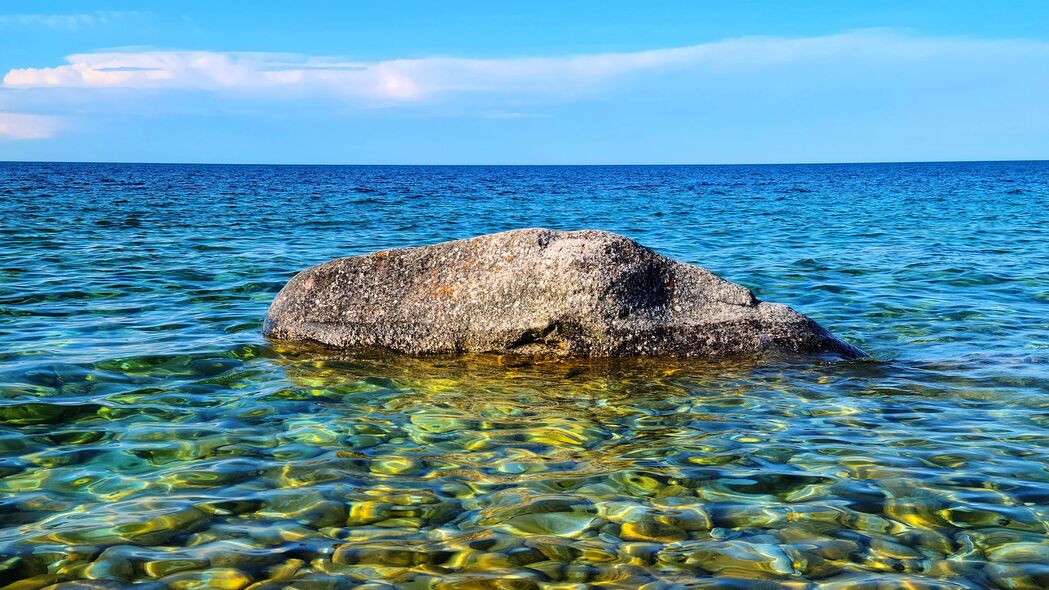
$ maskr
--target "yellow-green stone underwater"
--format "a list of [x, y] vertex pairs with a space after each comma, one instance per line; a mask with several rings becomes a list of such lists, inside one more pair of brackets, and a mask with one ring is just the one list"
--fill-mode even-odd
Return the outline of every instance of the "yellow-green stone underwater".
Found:
[[[0, 588], [450, 589], [1037, 589], [1049, 587], [1049, 319], [1049, 163], [695, 167], [325, 167], [0, 164]], [[645, 359], [559, 360], [483, 355], [409, 358], [267, 343], [260, 334], [267, 305], [295, 271], [331, 258], [528, 226], [597, 227], [624, 234], [676, 259], [704, 266], [768, 299], [792, 305], [875, 358], [841, 362], [796, 358], [704, 360]]]

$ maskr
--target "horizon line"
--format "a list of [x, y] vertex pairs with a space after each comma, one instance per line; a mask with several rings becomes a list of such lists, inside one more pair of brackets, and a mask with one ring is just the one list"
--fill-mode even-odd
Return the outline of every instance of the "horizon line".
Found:
[[272, 166], [303, 167], [307, 166], [328, 167], [362, 167], [366, 166], [383, 167], [634, 167], [657, 166], [801, 166], [850, 165], [908, 164], [954, 164], [977, 163], [1030, 163], [1049, 162], [1049, 158], [1041, 158], [1024, 159], [944, 160], [881, 160], [859, 161], [827, 161], [771, 162], [697, 163], [504, 163], [304, 163], [241, 162], [143, 161], [51, 160], [0, 160], [0, 165], [13, 164], [95, 164], [118, 165], [160, 165], [183, 166]]

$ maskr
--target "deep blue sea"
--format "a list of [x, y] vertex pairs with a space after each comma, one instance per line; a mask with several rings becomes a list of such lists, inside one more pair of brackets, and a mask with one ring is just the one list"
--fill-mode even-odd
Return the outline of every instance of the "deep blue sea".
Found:
[[[571, 167], [286, 166], [0, 163], [0, 588], [404, 588], [408, 589], [747, 588], [1049, 588], [1049, 162], [915, 164]], [[272, 297], [295, 272], [335, 257], [535, 226], [616, 231], [673, 258], [697, 264], [752, 289], [759, 298], [791, 305], [873, 356], [875, 361], [817, 363], [798, 360], [700, 362], [640, 361], [560, 363], [503, 358], [365, 358], [269, 345], [260, 333]]]

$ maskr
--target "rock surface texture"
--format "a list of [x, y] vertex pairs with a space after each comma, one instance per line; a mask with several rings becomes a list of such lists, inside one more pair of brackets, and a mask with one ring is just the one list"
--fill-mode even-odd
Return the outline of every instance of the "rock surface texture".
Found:
[[411, 355], [478, 352], [585, 357], [647, 356], [718, 357], [737, 355], [824, 354], [847, 358], [866, 356], [860, 350], [834, 337], [814, 321], [783, 305], [758, 301], [748, 289], [725, 280], [704, 269], [672, 260], [617, 234], [597, 230], [565, 231], [524, 229], [419, 247], [387, 250], [360, 256], [336, 259], [298, 273], [276, 296], [265, 319], [264, 332], [274, 340], [313, 342], [336, 348], [383, 349]]

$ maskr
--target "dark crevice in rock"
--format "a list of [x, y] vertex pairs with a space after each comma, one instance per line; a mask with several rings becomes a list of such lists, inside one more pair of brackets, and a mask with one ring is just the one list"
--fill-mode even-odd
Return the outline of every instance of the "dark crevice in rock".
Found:
[[568, 347], [560, 321], [555, 320], [542, 328], [527, 330], [507, 346], [507, 350], [517, 353], [536, 350], [560, 350]]

